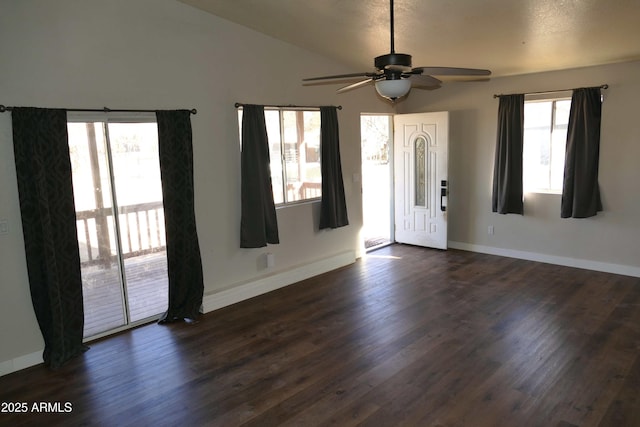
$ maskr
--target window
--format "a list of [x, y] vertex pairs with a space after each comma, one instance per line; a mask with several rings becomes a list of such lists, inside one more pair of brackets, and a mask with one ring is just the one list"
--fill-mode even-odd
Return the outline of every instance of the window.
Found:
[[562, 193], [565, 151], [568, 124], [571, 101], [570, 97], [566, 98], [535, 100], [525, 100], [524, 113], [523, 177], [524, 192]]
[[[271, 176], [274, 201], [276, 205], [282, 205], [321, 198], [320, 141], [320, 111], [279, 108], [265, 108], [265, 117], [269, 147]], [[240, 128], [240, 138], [242, 134], [242, 108], [238, 112]]]

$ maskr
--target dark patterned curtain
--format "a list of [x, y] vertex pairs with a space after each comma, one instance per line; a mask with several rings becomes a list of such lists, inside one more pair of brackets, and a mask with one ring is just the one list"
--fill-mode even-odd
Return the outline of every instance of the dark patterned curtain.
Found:
[[165, 221], [169, 287], [169, 304], [167, 312], [162, 316], [159, 322], [164, 323], [182, 319], [193, 320], [202, 312], [202, 306], [204, 285], [200, 251], [196, 227], [194, 204], [194, 188], [192, 134], [189, 110], [179, 110], [177, 111], [160, 111], [156, 113], [158, 128], [159, 152]]
[[322, 193], [319, 229], [344, 227], [349, 224], [347, 214], [339, 145], [339, 132], [337, 112], [337, 107], [332, 107], [320, 107], [321, 119], [321, 161]]
[[84, 323], [82, 284], [74, 202], [71, 166], [68, 143], [66, 111], [32, 108], [13, 108], [12, 116], [14, 152], [30, 289], [34, 309], [45, 343], [43, 357], [45, 365], [56, 368], [89, 348], [82, 344]]
[[575, 89], [573, 92], [568, 127], [561, 211], [561, 218], [585, 218], [595, 216], [602, 208], [598, 180], [601, 110], [602, 106], [600, 87]]
[[278, 225], [272, 189], [269, 150], [264, 111], [264, 106], [258, 105], [244, 105], [242, 121], [241, 183], [241, 236], [240, 248], [257, 248], [279, 243]]
[[519, 93], [514, 95], [501, 95], [499, 101], [497, 138], [495, 156], [492, 201], [492, 211], [502, 214], [514, 213], [523, 215], [523, 149], [524, 127], [524, 95]]

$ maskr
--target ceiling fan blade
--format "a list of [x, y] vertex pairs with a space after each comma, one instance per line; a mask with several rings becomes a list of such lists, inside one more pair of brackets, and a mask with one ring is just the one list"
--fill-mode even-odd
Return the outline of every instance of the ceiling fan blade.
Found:
[[468, 83], [473, 82], [482, 82], [491, 81], [490, 77], [486, 76], [440, 76], [444, 82]]
[[374, 81], [374, 79], [367, 79], [341, 88], [337, 90], [337, 93], [341, 93], [361, 87], [366, 85]]
[[430, 75], [437, 75], [444, 76], [448, 75], [473, 76], [486, 76], [491, 75], [491, 71], [484, 69], [461, 68], [453, 67], [415, 67], [411, 72], [420, 71], [425, 74]]
[[366, 77], [371, 78], [377, 76], [377, 73], [369, 72], [362, 72], [360, 73], [345, 74], [317, 77], [307, 78], [301, 79], [304, 81], [312, 81], [332, 79], [350, 78], [361, 77]]
[[427, 87], [438, 87], [441, 85], [442, 81], [436, 78], [429, 75], [411, 74], [409, 78], [412, 82], [412, 85]]

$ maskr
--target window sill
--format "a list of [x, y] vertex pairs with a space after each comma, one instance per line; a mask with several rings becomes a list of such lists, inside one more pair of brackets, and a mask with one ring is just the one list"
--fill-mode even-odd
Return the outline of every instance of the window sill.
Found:
[[525, 189], [524, 194], [542, 194], [557, 195], [561, 196], [563, 192], [556, 190], [534, 189], [531, 189], [533, 190], [526, 190]]
[[318, 203], [322, 200], [319, 196], [318, 198], [308, 199], [293, 202], [289, 202], [275, 205], [276, 210], [291, 207], [309, 204]]

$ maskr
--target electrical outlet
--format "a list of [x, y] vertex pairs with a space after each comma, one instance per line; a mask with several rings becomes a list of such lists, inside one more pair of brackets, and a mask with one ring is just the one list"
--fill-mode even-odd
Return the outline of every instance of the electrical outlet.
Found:
[[494, 227], [493, 225], [489, 225], [488, 228], [488, 234], [490, 235], [494, 235]]
[[275, 267], [275, 254], [271, 253], [267, 253], [265, 254], [266, 262], [266, 266], [267, 268], [271, 268]]
[[9, 231], [8, 226], [8, 221], [4, 219], [2, 220], [0, 220], [0, 235], [7, 235]]

